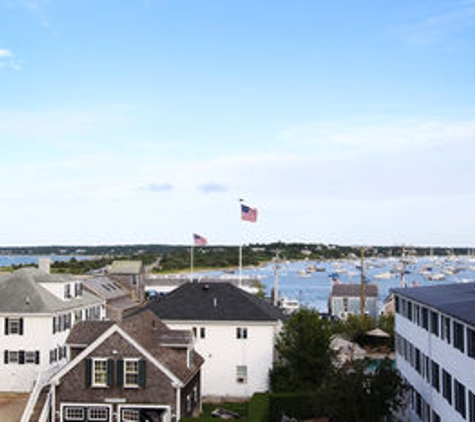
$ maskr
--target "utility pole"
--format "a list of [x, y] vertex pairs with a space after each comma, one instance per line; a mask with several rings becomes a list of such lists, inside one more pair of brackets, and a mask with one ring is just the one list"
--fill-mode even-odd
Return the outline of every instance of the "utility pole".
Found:
[[280, 260], [279, 255], [281, 251], [276, 249], [276, 253], [274, 259], [273, 257], [274, 265], [274, 284], [273, 288], [272, 301], [274, 306], [278, 306], [279, 297], [278, 290], [278, 273], [280, 264]]
[[360, 302], [361, 308], [361, 315], [363, 319], [365, 316], [365, 278], [364, 257], [365, 249], [363, 245], [361, 248], [361, 304]]

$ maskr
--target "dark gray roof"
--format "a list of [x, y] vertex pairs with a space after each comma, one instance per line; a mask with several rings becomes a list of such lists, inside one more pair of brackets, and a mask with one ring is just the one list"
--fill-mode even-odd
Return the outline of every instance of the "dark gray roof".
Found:
[[74, 297], [68, 300], [62, 300], [42, 286], [41, 283], [56, 282], [62, 281], [65, 282], [76, 280], [70, 276], [54, 275], [48, 274], [35, 268], [24, 268], [14, 272], [7, 276], [0, 278], [0, 314], [5, 312], [22, 314], [33, 313], [50, 313], [67, 310], [86, 305], [99, 304], [103, 302], [97, 297], [87, 292], [83, 292], [82, 297]]
[[[334, 284], [332, 287], [331, 296], [334, 297], [346, 296], [353, 297], [360, 297], [361, 293], [361, 283], [353, 283], [351, 284]], [[378, 297], [378, 286], [374, 284], [365, 284], [365, 297]]]
[[402, 296], [438, 310], [441, 312], [456, 318], [475, 327], [475, 283], [470, 283], [445, 284], [415, 287], [403, 289], [401, 288], [392, 290], [396, 294]]
[[257, 297], [229, 283], [198, 283], [194, 282], [185, 284], [163, 297], [151, 303], [149, 307], [158, 317], [164, 320], [186, 320], [209, 321], [276, 321], [285, 319], [280, 309], [273, 306], [263, 299]]

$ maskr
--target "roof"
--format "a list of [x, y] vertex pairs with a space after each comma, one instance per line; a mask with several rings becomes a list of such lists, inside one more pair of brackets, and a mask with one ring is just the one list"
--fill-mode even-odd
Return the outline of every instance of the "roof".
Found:
[[[350, 284], [335, 284], [332, 286], [331, 297], [340, 296], [361, 297], [361, 283], [352, 283]], [[366, 297], [378, 297], [378, 286], [375, 284], [364, 284], [364, 293]]]
[[402, 296], [438, 310], [446, 314], [456, 318], [475, 327], [475, 282], [469, 282], [471, 283], [444, 284], [414, 287], [404, 289], [400, 288], [392, 290], [396, 294]]
[[119, 285], [107, 277], [105, 276], [87, 279], [83, 281], [83, 286], [97, 295], [109, 301], [110, 300], [130, 295], [129, 292], [125, 290]]
[[62, 300], [42, 286], [41, 283], [58, 282], [60, 281], [69, 282], [77, 280], [69, 275], [49, 274], [35, 268], [24, 268], [16, 271], [5, 277], [0, 278], [0, 313], [17, 313], [21, 314], [38, 313], [51, 313], [68, 310], [84, 306], [101, 304], [102, 300], [96, 296], [88, 292], [83, 292], [80, 297], [73, 297], [67, 300]]
[[187, 320], [210, 321], [271, 321], [284, 320], [285, 316], [279, 308], [273, 306], [263, 299], [257, 297], [229, 283], [201, 283], [191, 282], [183, 285], [166, 295], [151, 303], [149, 307], [158, 317], [164, 320]]
[[195, 352], [195, 359], [194, 364], [189, 369], [186, 364], [186, 355], [165, 346], [169, 344], [169, 340], [176, 339], [175, 345], [184, 345], [192, 344], [192, 339], [191, 332], [186, 333], [182, 331], [171, 330], [150, 311], [146, 311], [127, 318], [120, 322], [104, 321], [82, 321], [74, 325], [67, 339], [67, 343], [71, 345], [81, 345], [85, 348], [93, 343], [111, 327], [116, 325], [128, 334], [135, 342], [146, 350], [159, 362], [167, 368], [177, 377], [184, 382], [194, 375], [204, 361], [200, 355]]
[[109, 271], [109, 274], [120, 275], [137, 275], [141, 273], [142, 267], [142, 261], [113, 261], [113, 262]]

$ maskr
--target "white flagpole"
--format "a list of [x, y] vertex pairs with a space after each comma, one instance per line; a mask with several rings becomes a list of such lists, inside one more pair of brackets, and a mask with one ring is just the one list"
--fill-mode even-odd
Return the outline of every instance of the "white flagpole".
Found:
[[239, 208], [240, 216], [240, 236], [239, 255], [239, 286], [242, 287], [242, 256], [243, 238], [242, 231], [243, 233], [242, 226], [243, 226], [242, 221], [242, 209], [241, 204], [243, 201], [243, 199], [239, 199], [240, 207]]
[[190, 280], [193, 281], [193, 266], [194, 250], [194, 246], [193, 243], [190, 249]]

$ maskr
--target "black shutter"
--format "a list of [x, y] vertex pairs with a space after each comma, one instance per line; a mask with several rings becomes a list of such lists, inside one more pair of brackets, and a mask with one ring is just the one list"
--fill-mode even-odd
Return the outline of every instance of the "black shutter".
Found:
[[4, 334], [7, 335], [9, 334], [9, 319], [7, 316], [4, 321], [5, 322], [4, 327]]
[[4, 353], [4, 363], [7, 364], [9, 363], [9, 354], [8, 350], [5, 350]]
[[25, 362], [25, 351], [21, 350], [19, 352], [19, 364], [24, 364]]
[[40, 364], [40, 353], [39, 351], [35, 351], [35, 364], [38, 364], [36, 365]]
[[92, 359], [88, 358], [89, 359], [85, 359], [85, 384], [86, 388], [90, 387], [92, 382]]
[[114, 360], [110, 359], [107, 362], [107, 383], [108, 387], [112, 387], [114, 382]]
[[19, 318], [19, 335], [23, 335], [23, 326], [24, 326], [23, 322], [23, 318]]
[[124, 375], [124, 362], [122, 359], [118, 359], [120, 360], [117, 360], [117, 378], [116, 383], [117, 387], [121, 388], [123, 387]]
[[146, 364], [145, 360], [139, 360], [138, 365], [139, 372], [138, 376], [139, 380], [139, 387], [144, 388], [145, 388], [146, 384]]

